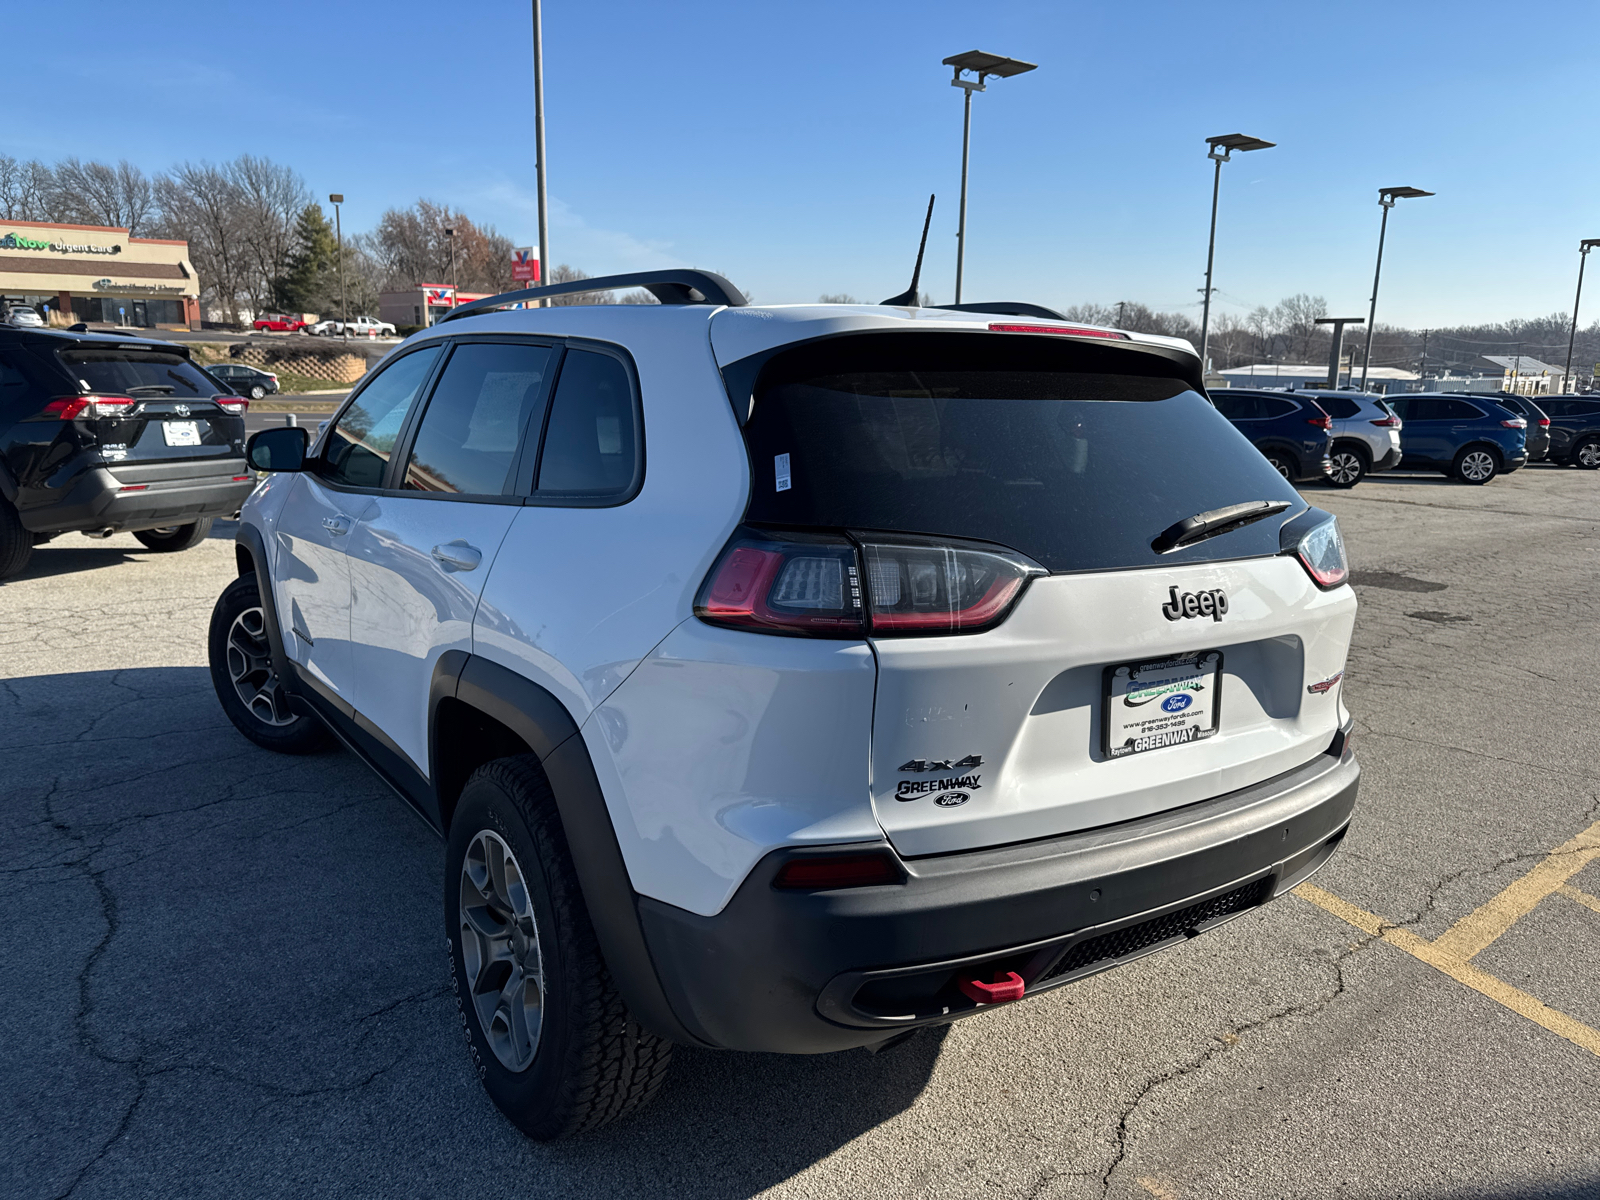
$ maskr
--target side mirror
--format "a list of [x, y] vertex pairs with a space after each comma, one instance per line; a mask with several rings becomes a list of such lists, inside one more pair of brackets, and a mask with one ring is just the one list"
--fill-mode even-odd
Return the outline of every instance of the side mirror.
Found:
[[259, 431], [249, 438], [246, 445], [246, 458], [251, 468], [260, 471], [280, 472], [301, 471], [306, 470], [306, 457], [309, 444], [309, 431], [299, 427], [280, 427]]

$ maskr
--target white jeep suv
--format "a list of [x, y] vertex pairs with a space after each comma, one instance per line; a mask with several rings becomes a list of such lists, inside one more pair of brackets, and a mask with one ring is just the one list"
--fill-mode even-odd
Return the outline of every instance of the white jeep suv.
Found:
[[[358, 388], [312, 445], [300, 428], [257, 433], [248, 453], [269, 475], [243, 507], [236, 579], [219, 600], [210, 630], [211, 668], [222, 705], [242, 733], [269, 748], [305, 753], [335, 733], [446, 838], [445, 936], [471, 1059], [496, 1104], [531, 1137], [550, 1138], [605, 1122], [643, 1103], [661, 1082], [672, 1044], [805, 1054], [872, 1046], [1070, 982], [1187, 938], [1276, 897], [1323, 865], [1347, 830], [1360, 776], [1339, 688], [1356, 608], [1335, 518], [1309, 506], [1208, 402], [1188, 343], [991, 310], [829, 305], [753, 308], [720, 276], [681, 271], [589, 280], [479, 301], [404, 343]], [[570, 290], [651, 288], [662, 304], [501, 309], [495, 306]]]

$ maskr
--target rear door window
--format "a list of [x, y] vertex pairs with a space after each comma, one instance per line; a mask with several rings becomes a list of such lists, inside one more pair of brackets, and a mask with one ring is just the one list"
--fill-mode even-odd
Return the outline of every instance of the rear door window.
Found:
[[[1288, 416], [1298, 411], [1302, 406], [1291, 400], [1278, 398], [1262, 398], [1263, 416], [1269, 419], [1273, 419]], [[1311, 411], [1307, 406], [1307, 412]]]
[[1480, 419], [1485, 416], [1483, 410], [1468, 402], [1461, 400], [1447, 400], [1436, 402], [1443, 406], [1444, 410], [1439, 419], [1443, 419], [1455, 421], [1471, 421]]
[[424, 411], [407, 463], [401, 487], [409, 491], [500, 496], [506, 489], [525, 430], [531, 427], [536, 438], [543, 413], [546, 371], [553, 352], [550, 347], [526, 344], [468, 343], [456, 346]]
[[1250, 500], [1287, 500], [1291, 517], [1305, 507], [1298, 495], [1210, 402], [1175, 375], [1176, 367], [1153, 355], [1007, 335], [898, 333], [854, 335], [801, 344], [773, 356], [757, 379], [751, 414], [744, 431], [752, 465], [749, 521], [783, 527], [878, 530], [986, 540], [1014, 548], [1056, 572], [1109, 569], [1278, 553], [1278, 520], [1259, 522], [1170, 554], [1156, 555], [1150, 541], [1174, 523], [1202, 512]]

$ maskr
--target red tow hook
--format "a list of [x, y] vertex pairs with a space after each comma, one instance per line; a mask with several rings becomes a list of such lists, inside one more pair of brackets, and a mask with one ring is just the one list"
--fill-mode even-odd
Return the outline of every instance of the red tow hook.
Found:
[[995, 971], [993, 975], [993, 982], [986, 982], [975, 973], [962, 974], [957, 977], [957, 986], [964, 995], [979, 1005], [987, 1005], [1015, 1001], [1024, 997], [1025, 983], [1022, 977], [1014, 971]]

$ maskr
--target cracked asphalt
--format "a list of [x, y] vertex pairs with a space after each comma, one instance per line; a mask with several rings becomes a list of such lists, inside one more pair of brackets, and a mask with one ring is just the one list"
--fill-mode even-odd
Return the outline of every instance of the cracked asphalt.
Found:
[[[151, 554], [125, 535], [101, 542], [70, 536], [39, 549], [28, 574], [0, 588], [0, 1196], [17, 1197], [620, 1195], [675, 1197], [1572, 1197], [1600, 1195], [1600, 1057], [1294, 895], [1180, 947], [871, 1056], [863, 1052], [803, 1059], [680, 1051], [657, 1103], [627, 1123], [551, 1147], [529, 1143], [495, 1113], [478, 1086], [459, 1038], [440, 929], [442, 844], [347, 753], [281, 759], [239, 738], [218, 709], [204, 664], [208, 610], [234, 570], [230, 528], [184, 555]], [[1537, 465], [1481, 488], [1398, 474], [1307, 496], [1341, 516], [1363, 602], [1345, 685], [1366, 777], [1353, 831], [1316, 884], [1360, 909], [1433, 940], [1600, 817], [1600, 727], [1593, 700], [1600, 659], [1594, 608], [1600, 563], [1600, 475]], [[1476, 965], [1588, 1025], [1600, 1025], [1600, 913], [1568, 895], [1600, 895], [1600, 861], [1592, 862], [1479, 955]]]

